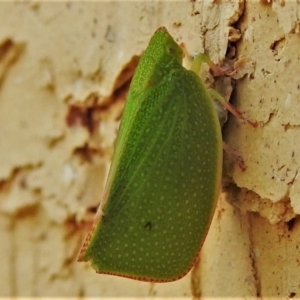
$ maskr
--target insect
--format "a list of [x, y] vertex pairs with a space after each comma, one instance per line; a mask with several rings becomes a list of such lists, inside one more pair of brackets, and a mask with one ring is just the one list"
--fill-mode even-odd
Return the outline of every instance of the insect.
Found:
[[217, 112], [206, 88], [197, 74], [182, 67], [183, 51], [163, 26], [156, 31], [141, 58], [133, 77], [125, 106], [115, 150], [104, 194], [93, 229], [86, 239], [79, 255], [79, 261], [91, 261], [93, 268], [99, 273], [116, 275], [144, 281], [159, 282], [167, 282], [179, 279], [189, 271], [195, 262], [208, 231], [215, 208], [221, 183], [222, 163], [222, 137]]

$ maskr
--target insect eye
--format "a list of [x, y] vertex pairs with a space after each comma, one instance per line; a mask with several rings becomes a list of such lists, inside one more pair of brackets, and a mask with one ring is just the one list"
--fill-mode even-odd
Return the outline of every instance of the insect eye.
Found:
[[176, 51], [175, 47], [172, 45], [168, 45], [166, 48], [168, 54], [174, 54]]

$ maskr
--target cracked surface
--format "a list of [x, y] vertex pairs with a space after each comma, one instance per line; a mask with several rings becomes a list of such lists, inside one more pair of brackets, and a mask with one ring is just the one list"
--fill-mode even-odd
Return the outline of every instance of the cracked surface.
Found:
[[[254, 64], [252, 72], [238, 82], [236, 90], [235, 105], [247, 113], [248, 117], [259, 122], [259, 126], [255, 129], [249, 128], [237, 120], [231, 118], [226, 131], [225, 139], [232, 147], [240, 153], [248, 167], [246, 172], [241, 172], [237, 167], [232, 172], [232, 176], [236, 185], [251, 191], [263, 199], [268, 199], [272, 204], [290, 199], [294, 215], [287, 209], [287, 214], [283, 214], [279, 211], [276, 220], [287, 220], [300, 212], [300, 206], [298, 202], [300, 189], [298, 174], [300, 159], [299, 153], [300, 115], [300, 83], [297, 75], [300, 56], [297, 52], [300, 46], [299, 36], [286, 31], [286, 25], [277, 13], [277, 4], [273, 3], [273, 10], [269, 10], [270, 6], [251, 5], [240, 26], [243, 38], [238, 51], [249, 57]], [[270, 211], [269, 217], [265, 209], [263, 215], [274, 223], [274, 211]], [[264, 30], [260, 30], [261, 25], [260, 18], [264, 18], [269, 21], [264, 23]], [[244, 203], [250, 211], [257, 211], [249, 206], [247, 202]], [[274, 24], [278, 20], [278, 30], [274, 30]], [[275, 35], [265, 35], [265, 32], [273, 31]], [[246, 22], [253, 17], [253, 23]], [[234, 136], [229, 133], [235, 131]], [[257, 39], [260, 43], [254, 43]]]
[[[171, 284], [165, 287], [156, 286], [150, 289], [148, 285], [124, 280], [94, 274], [87, 266], [74, 263], [84, 232], [83, 226], [99, 204], [126, 92], [137, 58], [146, 46], [150, 37], [159, 26], [166, 25], [178, 41], [186, 41], [188, 52], [192, 55], [203, 50], [202, 29], [207, 21], [207, 16], [202, 20], [195, 11], [201, 9], [209, 16], [212, 10], [218, 19], [215, 25], [206, 29], [207, 44], [211, 44], [208, 35], [221, 37], [222, 44], [211, 52], [218, 51], [215, 57], [222, 57], [227, 47], [227, 32], [219, 24], [221, 11], [213, 4], [206, 7], [200, 4], [195, 8], [192, 3], [175, 2], [169, 9], [168, 4], [147, 2], [130, 2], [52, 3], [25, 2], [21, 3], [0, 3], [0, 134], [2, 138], [0, 144], [1, 165], [0, 172], [0, 223], [2, 231], [0, 253], [0, 296], [58, 296], [161, 295], [187, 295], [189, 291], [189, 278], [184, 279], [181, 284]], [[231, 15], [235, 13], [236, 4], [222, 5], [222, 11], [226, 12], [221, 22], [227, 26]]]

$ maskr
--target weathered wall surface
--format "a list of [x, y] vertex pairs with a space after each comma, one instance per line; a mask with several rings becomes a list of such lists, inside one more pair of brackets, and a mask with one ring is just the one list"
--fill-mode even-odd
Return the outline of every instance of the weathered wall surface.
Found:
[[[295, 1], [252, 2], [235, 0], [230, 3], [224, 1], [178, 2], [133, 2], [45, 3], [25, 2], [0, 4], [0, 198], [0, 296], [125, 296], [240, 297], [280, 297], [284, 298], [300, 296], [300, 229], [298, 216], [299, 210], [299, 113], [299, 64], [300, 56], [299, 17], [300, 5]], [[247, 168], [243, 173], [228, 156], [224, 162], [224, 189], [227, 193], [221, 195], [215, 217], [201, 254], [201, 259], [193, 271], [181, 280], [166, 284], [151, 284], [115, 277], [95, 274], [88, 264], [75, 262], [87, 227], [100, 201], [119, 124], [128, 84], [138, 58], [158, 26], [166, 26], [177, 41], [184, 43], [189, 54], [206, 51], [215, 62], [221, 61], [227, 53], [240, 59], [236, 67], [233, 103], [259, 124], [254, 128], [230, 116], [224, 130], [224, 140], [243, 157]]]

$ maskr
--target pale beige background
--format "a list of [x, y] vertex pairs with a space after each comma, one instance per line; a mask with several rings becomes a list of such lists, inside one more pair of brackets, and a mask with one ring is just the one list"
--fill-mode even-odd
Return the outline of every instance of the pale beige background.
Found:
[[[32, 2], [0, 3], [0, 197], [0, 296], [42, 296], [85, 297], [124, 296], [195, 297], [278, 298], [300, 297], [300, 230], [298, 214], [300, 210], [299, 160], [300, 42], [300, 5], [295, 1], [242, 1], [234, 0], [229, 3], [225, 1], [194, 1], [81, 2], [44, 3]], [[86, 230], [86, 226], [101, 198], [128, 85], [137, 60], [155, 30], [163, 24], [178, 42], [184, 42], [190, 55], [206, 51], [216, 63], [221, 61], [228, 52], [237, 59], [234, 85], [225, 87], [228, 95], [233, 87], [232, 102], [260, 125], [256, 129], [230, 116], [224, 130], [224, 140], [244, 158], [247, 169], [243, 172], [226, 156], [224, 163], [224, 189], [228, 193], [221, 196], [212, 226], [202, 250], [200, 262], [190, 274], [176, 282], [165, 284], [151, 284], [115, 277], [95, 274], [88, 264], [76, 262], [76, 257]]]

